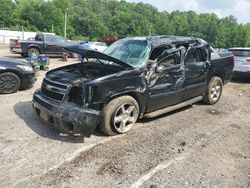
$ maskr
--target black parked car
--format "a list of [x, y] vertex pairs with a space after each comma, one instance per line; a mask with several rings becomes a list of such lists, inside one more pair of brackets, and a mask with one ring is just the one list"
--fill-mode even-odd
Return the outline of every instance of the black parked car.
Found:
[[[60, 36], [51, 34], [43, 33], [37, 33], [35, 37], [35, 40], [22, 40], [10, 39], [10, 51], [14, 53], [20, 54], [24, 57], [37, 57], [41, 54], [51, 55], [52, 56], [59, 55], [61, 56], [66, 51], [61, 48], [54, 45], [56, 43], [69, 43], [67, 40]], [[69, 53], [70, 56], [73, 56], [73, 53]]]
[[18, 60], [0, 58], [0, 93], [5, 94], [14, 93], [18, 91], [20, 89], [26, 89], [31, 87], [36, 80], [35, 74], [32, 66], [28, 64], [21, 61], [16, 61]]
[[131, 129], [138, 119], [155, 117], [202, 100], [209, 105], [217, 103], [221, 97], [223, 85], [227, 83], [231, 78], [234, 64], [233, 60], [233, 56], [222, 57], [207, 43], [201, 39], [190, 37], [160, 36], [152, 37], [128, 38], [117, 41], [109, 47], [102, 53], [95, 51], [85, 49], [80, 46], [64, 46], [65, 49], [78, 53], [86, 57], [87, 61], [82, 63], [63, 67], [49, 71], [43, 81], [42, 88], [37, 91], [33, 97], [33, 106], [37, 113], [42, 119], [56, 127], [62, 131], [70, 134], [79, 133], [89, 137], [99, 123], [104, 134], [111, 135], [125, 133]]

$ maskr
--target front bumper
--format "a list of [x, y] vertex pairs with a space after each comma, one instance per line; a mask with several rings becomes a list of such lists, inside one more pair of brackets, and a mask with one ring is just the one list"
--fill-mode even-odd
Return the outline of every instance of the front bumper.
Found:
[[22, 49], [20, 48], [10, 48], [10, 51], [13, 53], [21, 54], [22, 53]]
[[99, 111], [81, 107], [73, 103], [62, 103], [59, 105], [52, 102], [44, 98], [39, 90], [34, 93], [33, 99], [33, 107], [37, 114], [42, 120], [51, 125], [55, 127], [61, 131], [67, 134], [75, 134], [79, 133], [84, 136], [90, 137], [93, 133], [99, 122], [101, 117], [101, 112]]

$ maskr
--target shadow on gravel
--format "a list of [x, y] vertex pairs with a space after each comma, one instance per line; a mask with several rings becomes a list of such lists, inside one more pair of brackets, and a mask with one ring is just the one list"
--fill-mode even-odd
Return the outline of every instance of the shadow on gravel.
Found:
[[250, 76], [249, 78], [243, 77], [238, 77], [234, 78], [230, 81], [234, 83], [248, 84], [250, 83]]
[[3, 56], [4, 58], [17, 59], [24, 60], [25, 62], [25, 58], [20, 55], [15, 55], [17, 54], [13, 55], [7, 55]]
[[31, 101], [27, 101], [23, 102], [20, 102], [14, 105], [14, 110], [17, 115], [26, 123], [26, 125], [36, 133], [41, 136], [47, 138], [55, 140], [58, 140], [62, 142], [75, 143], [84, 143], [84, 137], [82, 136], [73, 136], [69, 135], [61, 134], [55, 129], [51, 126], [48, 125], [40, 120], [33, 109]]
[[[157, 120], [163, 118], [170, 116], [175, 114], [189, 109], [192, 108], [192, 105], [190, 105], [185, 107], [184, 107], [180, 109], [178, 109], [174, 111], [158, 116], [154, 118], [147, 119], [145, 118], [138, 121], [140, 123], [146, 123]], [[193, 104], [195, 105], [198, 103]]]

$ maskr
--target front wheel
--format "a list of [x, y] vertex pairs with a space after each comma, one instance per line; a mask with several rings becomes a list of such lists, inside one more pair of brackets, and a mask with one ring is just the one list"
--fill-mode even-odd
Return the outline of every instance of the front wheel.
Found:
[[4, 94], [8, 94], [17, 92], [20, 87], [21, 83], [20, 79], [16, 74], [9, 72], [4, 73], [0, 74], [0, 93]]
[[137, 102], [133, 97], [129, 96], [122, 96], [117, 98], [116, 98], [109, 102], [103, 109], [103, 118], [101, 124], [101, 129], [103, 133], [110, 136], [118, 134], [123, 134], [129, 131], [135, 124], [138, 118], [139, 114], [139, 107]]
[[212, 105], [218, 102], [222, 94], [223, 84], [223, 82], [221, 78], [216, 76], [212, 78], [209, 83], [208, 86], [207, 90], [203, 98], [203, 101], [207, 104]]

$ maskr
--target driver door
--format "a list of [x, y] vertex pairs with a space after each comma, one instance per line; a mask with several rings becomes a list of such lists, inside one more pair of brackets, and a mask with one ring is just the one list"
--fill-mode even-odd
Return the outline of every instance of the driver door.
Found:
[[174, 105], [181, 102], [183, 98], [184, 92], [185, 71], [184, 62], [182, 57], [185, 52], [183, 52], [181, 56], [181, 50], [173, 52], [169, 52], [173, 49], [166, 51], [168, 52], [162, 54], [160, 58], [159, 57], [157, 61], [160, 63], [156, 63], [157, 67], [156, 67], [154, 72], [151, 76], [148, 81], [149, 94], [149, 98], [147, 108], [147, 112], [149, 112], [169, 106]]

